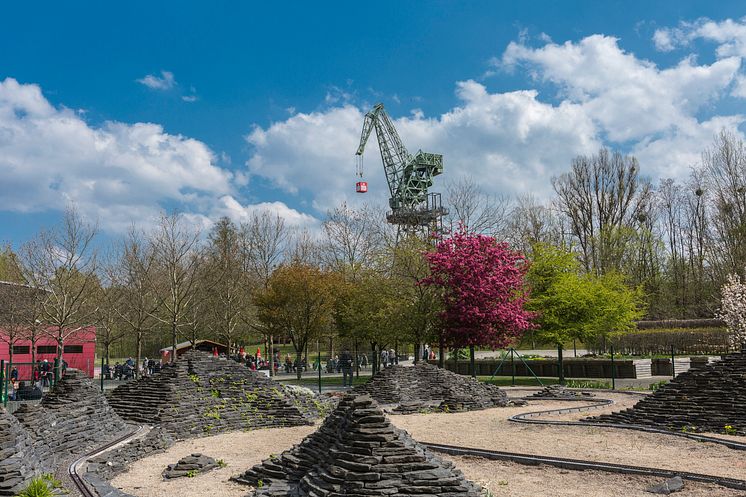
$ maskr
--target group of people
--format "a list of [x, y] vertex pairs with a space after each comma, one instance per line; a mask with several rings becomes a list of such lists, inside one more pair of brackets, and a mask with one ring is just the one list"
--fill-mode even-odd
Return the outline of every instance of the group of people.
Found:
[[[36, 400], [41, 398], [43, 389], [51, 386], [54, 380], [54, 365], [45, 359], [43, 360], [37, 360], [34, 366], [31, 380], [20, 380], [20, 375], [18, 367], [13, 366], [9, 374], [8, 395], [8, 400]], [[64, 376], [68, 363], [63, 359], [60, 364], [60, 376]]]
[[395, 350], [391, 349], [387, 350], [385, 349], [380, 352], [380, 362], [381, 366], [385, 368], [393, 365], [398, 364], [398, 358], [396, 354]]

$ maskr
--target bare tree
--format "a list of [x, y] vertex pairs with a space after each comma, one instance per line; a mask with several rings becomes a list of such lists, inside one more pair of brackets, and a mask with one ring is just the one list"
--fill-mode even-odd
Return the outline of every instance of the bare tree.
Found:
[[188, 327], [191, 320], [190, 308], [195, 303], [197, 286], [199, 284], [198, 269], [202, 261], [199, 244], [200, 234], [199, 230], [187, 227], [181, 214], [162, 215], [158, 228], [152, 235], [151, 241], [153, 252], [153, 268], [147, 274], [156, 302], [155, 311], [149, 314], [168, 328], [172, 347], [171, 362], [175, 361], [178, 341], [182, 328]]
[[[154, 249], [133, 226], [130, 230], [118, 249], [118, 259], [107, 267], [107, 273], [111, 289], [111, 296], [108, 301], [109, 309], [115, 313], [117, 321], [124, 326], [118, 326], [114, 337], [116, 340], [118, 334], [134, 336], [136, 361], [137, 361], [136, 375], [139, 375], [139, 368], [144, 338], [155, 330], [158, 321], [152, 316], [157, 312], [158, 306], [153, 281]], [[107, 365], [109, 359], [107, 355]]]
[[206, 317], [208, 328], [228, 345], [229, 350], [233, 350], [239, 328], [248, 312], [251, 292], [251, 285], [246, 269], [245, 253], [241, 249], [241, 239], [235, 225], [227, 218], [222, 218], [216, 224], [210, 234], [203, 274], [210, 288], [205, 300], [205, 308], [202, 314]]
[[95, 226], [85, 223], [74, 208], [68, 207], [63, 216], [61, 226], [51, 231], [44, 230], [34, 239], [25, 244], [22, 251], [22, 256], [26, 279], [32, 286], [45, 290], [44, 298], [41, 303], [41, 320], [57, 343], [58, 368], [62, 361], [65, 341], [86, 326], [91, 324], [97, 310], [95, 296], [99, 283], [97, 276], [97, 255], [92, 243], [97, 231]]
[[647, 212], [651, 194], [650, 181], [639, 176], [639, 166], [637, 160], [633, 157], [602, 149], [597, 155], [576, 157], [572, 162], [571, 171], [551, 179], [558, 198], [560, 208], [570, 221], [571, 232], [579, 244], [583, 263], [587, 271], [593, 271], [600, 274], [611, 269], [617, 269], [627, 243], [634, 230], [639, 227]]
[[[245, 255], [244, 260], [246, 271], [254, 280], [261, 290], [267, 289], [271, 275], [282, 260], [288, 239], [288, 232], [283, 219], [275, 213], [265, 210], [258, 213], [253, 213], [249, 221], [241, 225], [240, 233], [241, 245]], [[274, 376], [274, 338], [272, 328], [264, 326], [259, 323], [253, 323], [254, 328], [261, 332], [269, 343], [270, 374]]]
[[371, 208], [367, 206], [357, 209], [349, 207], [344, 203], [328, 213], [323, 223], [324, 238], [321, 245], [321, 254], [325, 265], [352, 279], [362, 268], [371, 267], [381, 248], [380, 231], [375, 227], [378, 220]]
[[445, 221], [452, 232], [461, 225], [465, 227], [469, 232], [484, 234], [503, 239], [507, 233], [509, 222], [510, 200], [505, 196], [487, 194], [472, 177], [466, 177], [450, 183], [446, 186], [446, 202], [449, 207], [449, 213]]
[[713, 261], [717, 268], [720, 280], [724, 281], [725, 276], [731, 272], [743, 275], [746, 256], [746, 148], [742, 140], [733, 133], [723, 130], [716, 138], [714, 144], [702, 154], [703, 167], [705, 171], [708, 190], [713, 203], [712, 220], [714, 231]]

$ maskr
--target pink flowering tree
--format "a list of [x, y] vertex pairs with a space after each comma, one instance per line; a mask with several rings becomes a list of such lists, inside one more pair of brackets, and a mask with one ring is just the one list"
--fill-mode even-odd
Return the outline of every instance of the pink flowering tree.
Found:
[[430, 267], [430, 276], [420, 280], [419, 284], [438, 287], [441, 291], [444, 309], [440, 314], [444, 332], [445, 345], [456, 347], [469, 346], [471, 353], [471, 369], [474, 376], [474, 346], [486, 346], [496, 349], [505, 347], [522, 335], [524, 331], [533, 327], [533, 313], [525, 309], [528, 293], [525, 281], [527, 266], [525, 257], [519, 252], [511, 250], [507, 243], [498, 243], [494, 237], [469, 233], [462, 229], [439, 242], [434, 252], [424, 253]]

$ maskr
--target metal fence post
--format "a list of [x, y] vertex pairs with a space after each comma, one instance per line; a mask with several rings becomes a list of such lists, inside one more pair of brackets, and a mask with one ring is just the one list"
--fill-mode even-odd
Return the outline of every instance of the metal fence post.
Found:
[[675, 346], [671, 345], [671, 360], [672, 374], [672, 378], [674, 378], [676, 377], [675, 366], [675, 354], [674, 347]]
[[317, 340], [317, 346], [318, 376], [318, 391], [320, 395], [322, 391], [322, 378], [321, 371], [322, 365], [321, 367], [320, 348], [320, 341]]
[[6, 389], [7, 391], [5, 376], [5, 361], [0, 359], [0, 401], [2, 401], [5, 407], [7, 404], [7, 398]]
[[610, 346], [611, 358], [611, 364], [612, 386], [612, 390], [615, 390], [615, 379], [616, 375], [615, 368], [615, 358], [614, 349], [613, 345]]
[[511, 354], [511, 359], [512, 379], [512, 386], [515, 386], [515, 379], [516, 373], [514, 361], [514, 350], [511, 346], [510, 350]]
[[104, 357], [102, 357], [101, 360], [100, 380], [101, 393], [102, 392], [104, 392]]

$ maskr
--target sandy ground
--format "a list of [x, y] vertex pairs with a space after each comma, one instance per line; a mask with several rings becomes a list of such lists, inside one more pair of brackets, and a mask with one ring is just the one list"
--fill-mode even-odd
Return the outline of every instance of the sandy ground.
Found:
[[[181, 497], [232, 497], [245, 496], [248, 492], [248, 487], [227, 481], [230, 477], [241, 473], [273, 454], [278, 454], [300, 441], [315, 430], [316, 426], [303, 426], [299, 427], [265, 429], [246, 432], [236, 432], [179, 442], [166, 452], [149, 456], [134, 463], [128, 472], [117, 476], [112, 482], [113, 486], [138, 497], [161, 497], [165, 495]], [[192, 478], [187, 477], [164, 481], [161, 474], [168, 464], [174, 464], [181, 458], [197, 451], [216, 459], [223, 459], [228, 467], [217, 469]]]
[[[522, 412], [543, 410], [572, 406], [571, 402], [539, 401], [523, 407], [500, 408], [462, 413], [391, 416], [392, 423], [406, 430], [418, 441], [513, 452], [607, 462], [693, 472], [737, 478], [746, 478], [746, 452], [733, 450], [719, 445], [694, 441], [683, 438], [635, 431], [599, 427], [536, 425], [508, 422], [507, 417]], [[634, 397], [618, 394], [613, 398], [618, 404], [586, 413], [576, 413], [548, 416], [544, 419], [575, 419], [595, 414], [617, 410], [636, 401]]]
[[[512, 415], [523, 412], [579, 406], [576, 402], [534, 401], [528, 406], [461, 413], [391, 416], [392, 423], [407, 430], [419, 441], [449, 444], [515, 452], [611, 462], [740, 478], [746, 478], [746, 453], [713, 444], [702, 443], [676, 437], [623, 430], [592, 427], [569, 427], [520, 424], [506, 421]], [[115, 478], [112, 485], [139, 497], [174, 495], [180, 497], [227, 496], [246, 496], [248, 488], [228, 481], [229, 477], [238, 474], [271, 455], [282, 452], [316, 429], [312, 425], [231, 433], [176, 443], [168, 452], [151, 456], [133, 464], [130, 471]], [[662, 480], [588, 471], [580, 472], [563, 470], [547, 466], [528, 466], [476, 458], [452, 458], [469, 478], [485, 486], [495, 496], [521, 496], [538, 495], [563, 496], [647, 496], [643, 489]], [[161, 473], [167, 465], [193, 452], [200, 452], [226, 462], [228, 466], [196, 477], [163, 481]], [[738, 492], [702, 484], [687, 483], [685, 491], [677, 494], [683, 497], [746, 495]], [[610, 395], [618, 404], [581, 414], [574, 413], [552, 416], [547, 419], [577, 419], [591, 414], [617, 410], [638, 401], [634, 395]]]
[[[494, 497], [515, 497], [538, 496], [565, 497], [649, 497], [653, 495], [644, 491], [649, 486], [663, 482], [663, 478], [648, 478], [593, 471], [570, 471], [548, 466], [528, 466], [500, 461], [495, 461], [471, 457], [449, 457], [463, 472], [465, 476], [488, 490]], [[712, 485], [685, 481], [683, 490], [674, 494], [679, 497], [727, 497], [744, 496], [743, 492]]]

